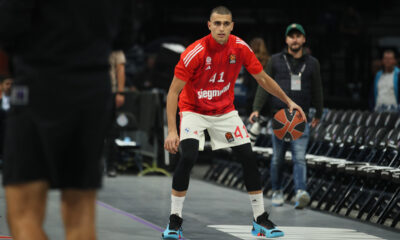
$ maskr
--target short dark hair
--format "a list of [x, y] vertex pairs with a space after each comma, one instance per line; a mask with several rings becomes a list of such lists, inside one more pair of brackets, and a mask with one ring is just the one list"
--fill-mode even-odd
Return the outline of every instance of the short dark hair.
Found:
[[210, 17], [211, 19], [211, 15], [214, 13], [220, 14], [223, 15], [231, 15], [232, 17], [232, 13], [231, 12], [227, 7], [223, 6], [219, 6], [217, 7], [216, 7], [211, 10]]
[[393, 54], [394, 58], [396, 58], [396, 52], [392, 49], [387, 49], [385, 50], [384, 50], [382, 54], [382, 58], [383, 58], [385, 54], [391, 54], [389, 53]]

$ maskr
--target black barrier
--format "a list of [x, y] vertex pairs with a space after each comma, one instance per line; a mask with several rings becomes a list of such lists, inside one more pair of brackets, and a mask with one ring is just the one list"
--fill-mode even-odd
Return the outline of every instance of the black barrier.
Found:
[[[307, 189], [310, 194], [311, 200], [309, 204], [310, 208], [326, 211], [335, 214], [390, 227], [400, 229], [400, 117], [398, 113], [327, 110], [318, 126], [310, 130], [310, 140], [306, 157], [308, 169]], [[245, 190], [240, 165], [228, 159], [214, 159], [204, 178], [225, 186]], [[272, 192], [268, 166], [273, 155], [271, 141], [258, 141], [259, 138], [271, 138], [271, 133], [266, 131], [258, 135], [254, 142], [253, 150], [257, 153], [264, 188], [263, 192], [266, 197], [272, 197]], [[289, 203], [294, 203], [294, 185], [291, 171], [292, 167], [291, 154], [287, 152], [283, 176], [283, 187], [284, 199]]]
[[[124, 92], [125, 102], [123, 106], [117, 110], [116, 119], [116, 124], [120, 125], [120, 130], [119, 139], [121, 144], [119, 146], [120, 151], [129, 154], [135, 154], [144, 159], [149, 158], [151, 163], [142, 162], [144, 169], [139, 165], [139, 174], [140, 176], [152, 173], [158, 173], [166, 175], [170, 174], [163, 169], [157, 166], [164, 166], [164, 153], [163, 149], [164, 133], [164, 102], [165, 92], [155, 89], [150, 91], [132, 92]], [[124, 145], [123, 143], [127, 138], [137, 145]]]

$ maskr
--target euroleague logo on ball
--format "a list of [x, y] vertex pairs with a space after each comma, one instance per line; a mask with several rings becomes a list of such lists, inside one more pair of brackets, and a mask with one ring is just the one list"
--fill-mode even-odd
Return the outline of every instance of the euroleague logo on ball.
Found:
[[274, 134], [281, 140], [288, 141], [296, 140], [301, 137], [304, 132], [306, 123], [299, 112], [295, 110], [290, 114], [289, 109], [280, 109], [274, 116], [272, 120], [272, 126]]

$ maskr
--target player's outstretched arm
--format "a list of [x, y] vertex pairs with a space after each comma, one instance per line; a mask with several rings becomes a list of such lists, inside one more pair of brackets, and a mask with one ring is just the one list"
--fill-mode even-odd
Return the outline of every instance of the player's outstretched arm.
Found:
[[177, 132], [176, 123], [176, 114], [178, 103], [178, 97], [186, 82], [174, 76], [168, 92], [167, 99], [167, 110], [166, 108], [167, 113], [168, 129], [168, 134], [165, 140], [164, 147], [170, 153], [174, 154], [178, 152], [179, 141], [179, 137]]
[[261, 71], [260, 73], [256, 74], [252, 74], [252, 75], [256, 80], [261, 87], [262, 87], [268, 92], [278, 98], [282, 101], [287, 104], [288, 107], [290, 112], [292, 112], [294, 108], [295, 109], [299, 111], [303, 118], [307, 121], [306, 115], [305, 114], [301, 107], [299, 106], [289, 98], [276, 82], [269, 75], [264, 72], [266, 71]]

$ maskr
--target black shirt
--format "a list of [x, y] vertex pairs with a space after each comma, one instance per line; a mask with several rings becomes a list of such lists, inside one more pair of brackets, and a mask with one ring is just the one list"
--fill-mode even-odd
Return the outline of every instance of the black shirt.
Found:
[[60, 102], [74, 102], [74, 99], [83, 99], [85, 95], [89, 96], [97, 91], [108, 91], [110, 87], [108, 58], [112, 50], [127, 49], [133, 45], [133, 0], [15, 0], [0, 0], [0, 46], [5, 49], [11, 55], [15, 74], [15, 85], [25, 85], [36, 95], [45, 95], [66, 100]]
[[[308, 71], [310, 72], [309, 76], [303, 74], [302, 79], [305, 80], [304, 78], [310, 78], [310, 85], [309, 89], [305, 89], [310, 93], [310, 103], [302, 104], [302, 98], [308, 98], [309, 96], [302, 95], [301, 91], [296, 97], [295, 97], [289, 88], [282, 87], [280, 82], [277, 82], [283, 89], [288, 96], [303, 108], [306, 113], [310, 104], [316, 108], [315, 118], [319, 119], [322, 115], [323, 103], [323, 99], [321, 78], [320, 71], [320, 65], [318, 60], [307, 54], [303, 51], [302, 57], [297, 59], [292, 56], [288, 53], [286, 48], [283, 52], [274, 55], [270, 60], [267, 65], [266, 73], [274, 79], [278, 73], [277, 71], [288, 71], [286, 63], [281, 59], [283, 54], [287, 56], [288, 63], [294, 74], [298, 74], [304, 62], [308, 59], [310, 64], [306, 67], [305, 73]], [[269, 95], [263, 88], [259, 86], [257, 90], [255, 98], [253, 104], [253, 111], [260, 111], [263, 106], [267, 101]], [[279, 104], [280, 108], [285, 107], [282, 102], [279, 101], [280, 105]], [[269, 102], [273, 103], [277, 99], [273, 99]], [[277, 110], [279, 109], [272, 109], [272, 113]], [[290, 79], [289, 72], [286, 77]], [[276, 68], [278, 64], [281, 68]], [[271, 106], [273, 108], [277, 106]]]

